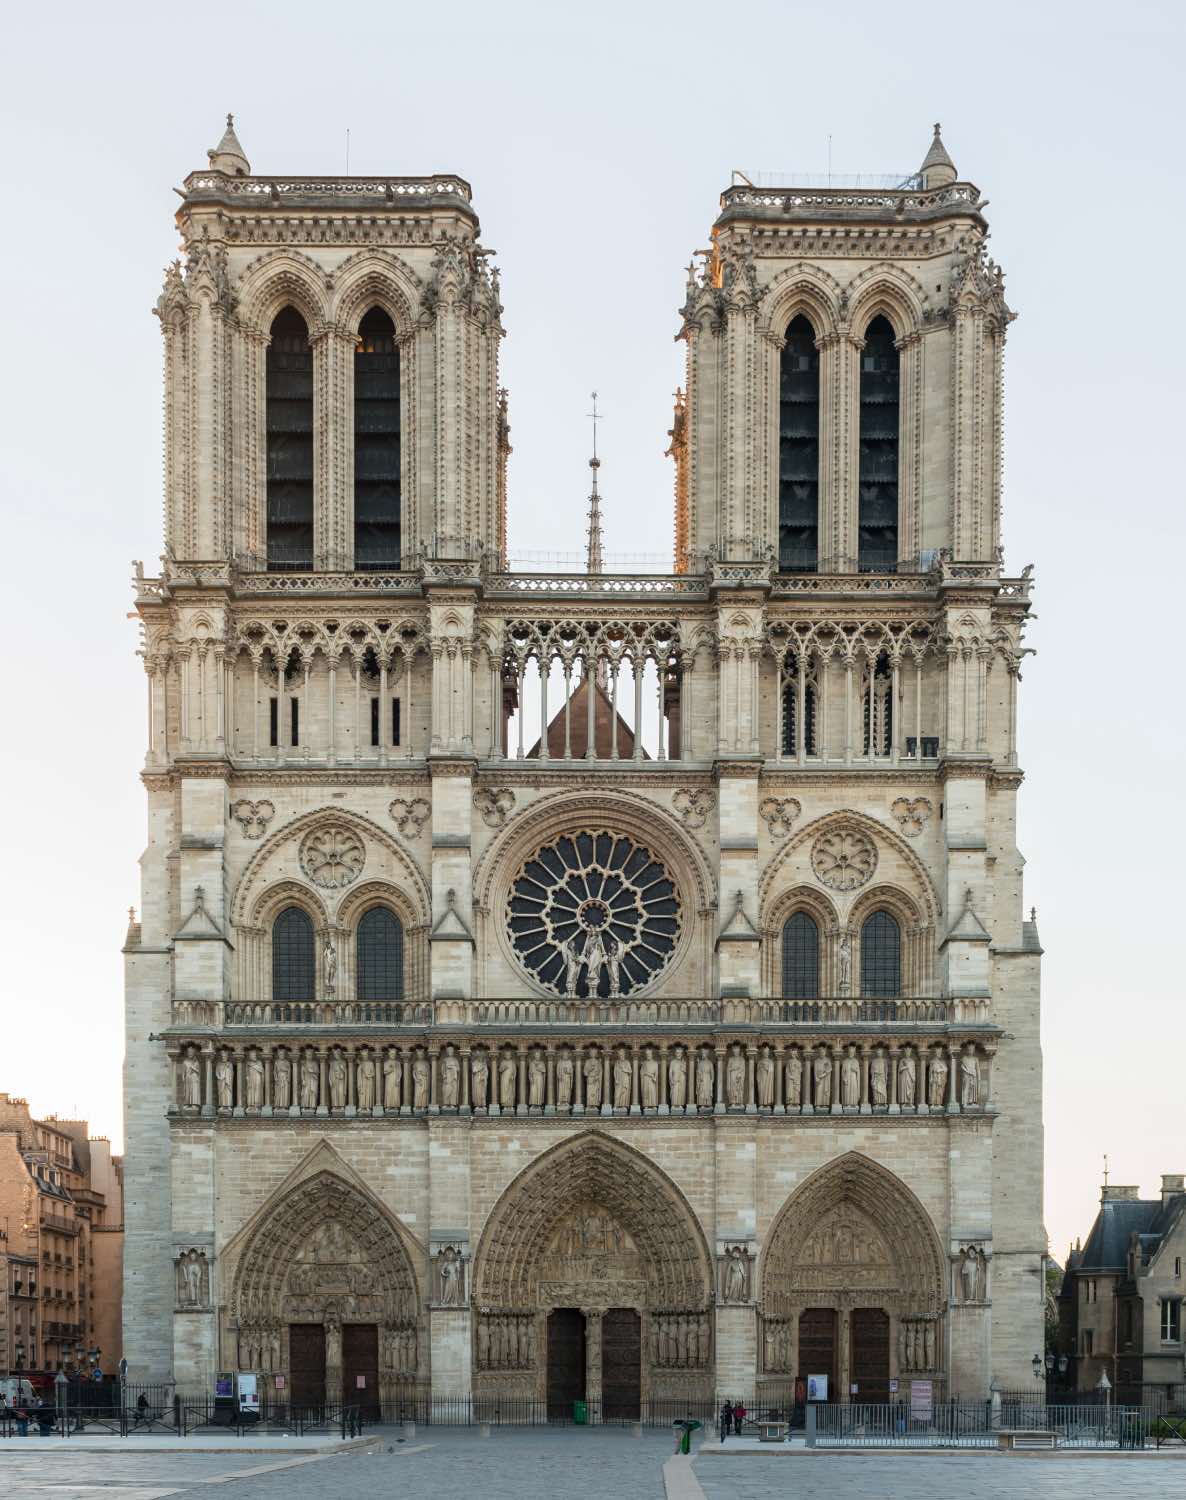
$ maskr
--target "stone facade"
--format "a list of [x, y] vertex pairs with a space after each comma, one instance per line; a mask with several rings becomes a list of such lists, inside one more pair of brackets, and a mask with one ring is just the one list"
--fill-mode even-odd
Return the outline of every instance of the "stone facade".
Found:
[[[169, 269], [158, 309], [166, 346], [166, 551], [160, 577], [135, 576], [149, 704], [142, 914], [127, 934], [125, 1339], [134, 1375], [206, 1384], [216, 1369], [257, 1369], [298, 1395], [367, 1392], [600, 1400], [623, 1413], [650, 1399], [784, 1391], [809, 1372], [875, 1396], [893, 1379], [933, 1378], [968, 1396], [1025, 1382], [1042, 1323], [1040, 945], [1022, 910], [1015, 702], [1031, 579], [1004, 575], [999, 542], [1000, 369], [1008, 312], [975, 186], [959, 179], [937, 139], [919, 176], [884, 192], [728, 189], [682, 313], [688, 377], [675, 414], [676, 572], [656, 578], [600, 572], [548, 578], [505, 568], [507, 399], [498, 387], [499, 295], [462, 179], [276, 179], [254, 176], [230, 127], [206, 169], [188, 176], [178, 217], [187, 260]], [[791, 570], [781, 544], [787, 329], [809, 320], [818, 422], [814, 561]], [[374, 428], [398, 432], [398, 556], [363, 565], [373, 501], [362, 486]], [[877, 437], [863, 350], [874, 319], [889, 327], [892, 412]], [[871, 566], [868, 451], [878, 443], [897, 505]], [[377, 418], [373, 350], [399, 373]], [[297, 567], [272, 542], [285, 526], [305, 551]]]

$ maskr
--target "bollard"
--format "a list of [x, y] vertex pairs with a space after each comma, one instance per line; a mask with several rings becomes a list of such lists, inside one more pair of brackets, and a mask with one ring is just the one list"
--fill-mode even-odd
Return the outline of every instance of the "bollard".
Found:
[[817, 1407], [812, 1403], [808, 1403], [805, 1414], [806, 1446], [813, 1449], [816, 1445], [817, 1419]]
[[479, 1436], [482, 1438], [489, 1438], [491, 1435], [491, 1425], [487, 1422], [483, 1422], [479, 1424]]
[[631, 1428], [632, 1436], [636, 1439], [641, 1439], [642, 1435], [642, 1425], [640, 1421], [632, 1422]]
[[416, 1434], [416, 1425], [414, 1421], [408, 1420], [403, 1421], [403, 1437], [406, 1439], [414, 1438]]

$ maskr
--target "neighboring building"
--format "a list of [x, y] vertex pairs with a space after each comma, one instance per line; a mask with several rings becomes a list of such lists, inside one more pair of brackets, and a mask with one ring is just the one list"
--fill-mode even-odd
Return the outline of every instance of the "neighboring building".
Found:
[[[783, 1393], [811, 1373], [875, 1399], [893, 1379], [930, 1379], [968, 1396], [1029, 1384], [1044, 1334], [1039, 934], [1023, 916], [1015, 713], [1031, 572], [1004, 573], [1000, 536], [1001, 370], [1008, 311], [977, 187], [959, 177], [937, 134], [920, 172], [882, 187], [728, 187], [682, 312], [688, 381], [669, 434], [676, 470], [675, 571], [655, 576], [607, 574], [594, 501], [586, 573], [525, 575], [506, 568], [507, 401], [497, 379], [502, 307], [467, 183], [458, 178], [255, 176], [230, 125], [207, 165], [186, 177], [177, 218], [186, 260], [169, 268], [157, 307], [165, 349], [165, 555], [161, 577], [135, 577], [149, 705], [142, 915], [127, 931], [125, 1343], [133, 1377], [203, 1384], [224, 1368], [259, 1372], [300, 1400], [355, 1393], [596, 1400], [623, 1416], [647, 1400]], [[617, 252], [585, 303], [609, 298], [630, 257]]]
[[1141, 1200], [1137, 1186], [1106, 1185], [1102, 1190], [1100, 1207], [1086, 1244], [1071, 1249], [1060, 1295], [1060, 1350], [1069, 1358], [1069, 1384], [1081, 1391], [1097, 1389], [1104, 1374], [1120, 1399], [1138, 1400], [1153, 1387], [1161, 1387], [1174, 1398], [1186, 1397], [1185, 1346], [1183, 1342], [1183, 1299], [1186, 1294], [1186, 1181], [1181, 1174], [1163, 1175], [1160, 1197]]
[[86, 1121], [32, 1120], [26, 1101], [0, 1093], [0, 1251], [4, 1273], [0, 1281], [0, 1363], [9, 1370], [92, 1370], [96, 1364], [108, 1374], [116, 1370], [122, 1351], [122, 1160], [112, 1155], [106, 1138], [88, 1138]]

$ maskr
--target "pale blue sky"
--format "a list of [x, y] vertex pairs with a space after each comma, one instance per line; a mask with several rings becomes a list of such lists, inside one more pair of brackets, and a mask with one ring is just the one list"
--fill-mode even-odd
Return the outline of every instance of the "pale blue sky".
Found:
[[663, 455], [681, 349], [673, 341], [689, 252], [703, 245], [729, 170], [807, 172], [842, 172], [914, 170], [937, 118], [961, 174], [981, 185], [1015, 309], [1007, 356], [1005, 541], [1009, 566], [1036, 563], [1035, 622], [1021, 699], [1022, 843], [1044, 943], [1049, 1226], [1055, 1254], [1091, 1223], [1105, 1150], [1114, 1178], [1154, 1189], [1160, 1171], [1186, 1170], [1182, 1109], [1183, 699], [1177, 645], [1183, 559], [1183, 313], [1176, 283], [1184, 239], [1180, 5], [1057, 4], [958, 8], [909, 4], [555, 5], [211, 4], [196, 7], [60, 5], [10, 16], [0, 106], [4, 205], [0, 471], [8, 570], [1, 600], [9, 650], [0, 751], [8, 856], [3, 862], [4, 1036], [0, 1088], [28, 1094], [36, 1110], [88, 1113], [95, 1131], [120, 1135], [121, 945], [143, 840], [144, 689], [126, 581], [133, 556], [152, 564], [161, 548], [161, 341], [150, 310], [176, 242], [173, 188], [217, 140], [228, 108], [257, 171], [340, 172], [348, 126], [355, 173], [458, 171], [473, 183], [485, 241], [499, 252], [505, 308], [504, 380], [512, 392], [511, 545], [566, 550], [582, 545], [590, 387], [601, 391], [607, 550], [665, 552], [671, 544], [671, 469]]

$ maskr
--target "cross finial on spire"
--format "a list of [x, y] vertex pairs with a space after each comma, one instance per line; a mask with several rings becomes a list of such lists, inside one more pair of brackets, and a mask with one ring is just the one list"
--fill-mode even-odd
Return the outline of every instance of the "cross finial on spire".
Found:
[[1103, 1179], [1105, 1188], [1108, 1184], [1109, 1170], [1109, 1158], [1107, 1153], [1104, 1153], [1103, 1158], [1104, 1168]]
[[587, 543], [587, 575], [600, 575], [603, 571], [604, 563], [598, 477], [600, 462], [597, 453], [597, 424], [602, 418], [597, 409], [597, 393], [595, 389], [592, 393], [593, 408], [590, 414], [593, 428], [593, 451], [589, 463], [592, 474], [592, 484], [588, 514]]

